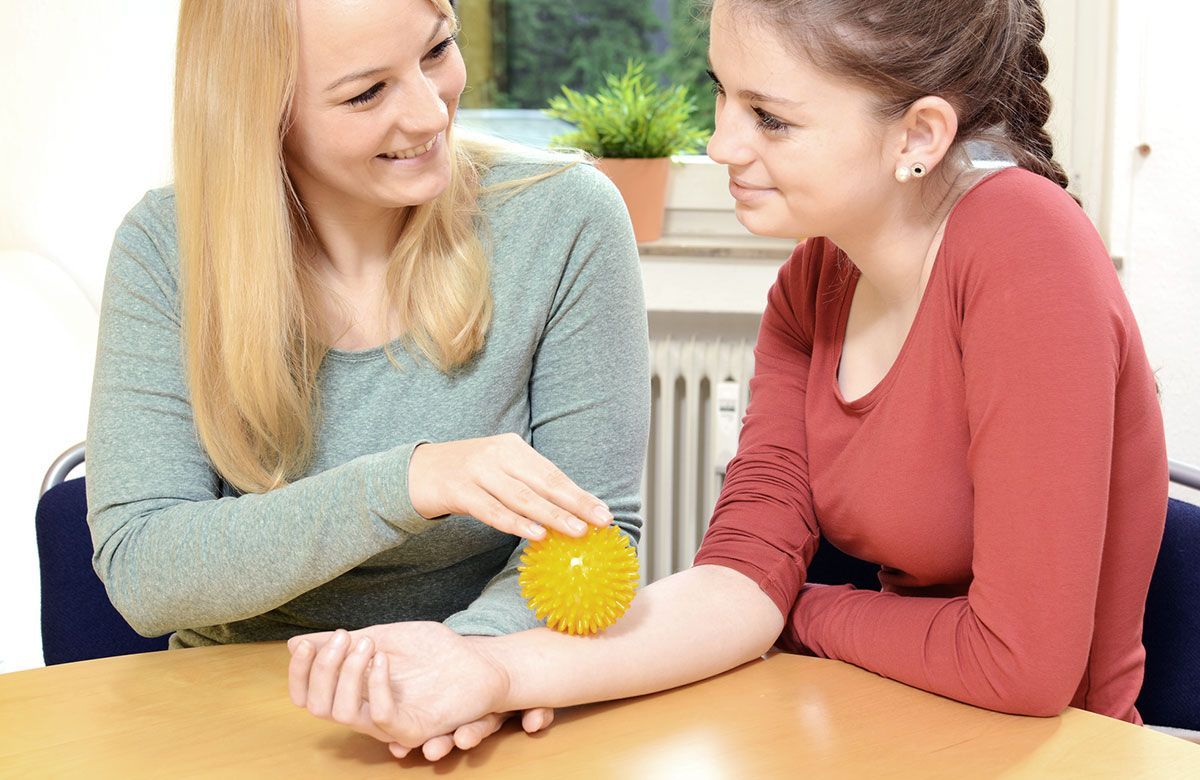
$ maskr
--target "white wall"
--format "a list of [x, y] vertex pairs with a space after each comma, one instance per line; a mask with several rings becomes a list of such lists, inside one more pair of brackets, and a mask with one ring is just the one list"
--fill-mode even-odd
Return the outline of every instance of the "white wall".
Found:
[[4, 172], [0, 180], [0, 246], [29, 249], [56, 260], [79, 281], [90, 298], [98, 303], [109, 245], [116, 225], [146, 189], [169, 182], [171, 102], [177, 0], [53, 0], [7, 0], [0, 4], [0, 90], [6, 115], [0, 123], [0, 149], [4, 149]]
[[0, 176], [0, 300], [6, 305], [0, 316], [9, 343], [0, 395], [0, 625], [0, 672], [40, 665], [38, 585], [33, 519], [38, 483], [55, 455], [84, 438], [95, 322], [109, 247], [117, 224], [145, 190], [169, 182], [171, 92], [177, 0], [4, 0], [0, 5]]
[[[1190, 61], [1195, 45], [1194, 31], [1200, 27], [1200, 7], [1166, 0], [1119, 0], [1115, 28], [1115, 98], [1111, 106], [1112, 142], [1110, 159], [1112, 188], [1110, 242], [1113, 253], [1124, 260], [1123, 280], [1160, 381], [1169, 453], [1176, 459], [1200, 465], [1200, 169], [1197, 131], [1200, 126], [1200, 105]], [[1200, 493], [1174, 489], [1175, 494], [1198, 502]], [[1150, 148], [1146, 156], [1137, 148], [1144, 143]]]

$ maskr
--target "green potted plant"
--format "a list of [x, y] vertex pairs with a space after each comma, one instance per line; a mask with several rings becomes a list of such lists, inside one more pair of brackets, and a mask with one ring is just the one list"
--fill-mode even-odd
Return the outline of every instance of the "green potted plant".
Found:
[[550, 99], [546, 115], [574, 124], [575, 130], [553, 138], [551, 144], [578, 148], [597, 158], [597, 167], [614, 181], [625, 200], [638, 242], [654, 241], [661, 237], [670, 157], [704, 147], [708, 135], [693, 119], [695, 103], [686, 86], [662, 87], [645, 73], [645, 63], [629, 60], [624, 73], [605, 75], [605, 85], [592, 95], [584, 95], [563, 86], [561, 96]]

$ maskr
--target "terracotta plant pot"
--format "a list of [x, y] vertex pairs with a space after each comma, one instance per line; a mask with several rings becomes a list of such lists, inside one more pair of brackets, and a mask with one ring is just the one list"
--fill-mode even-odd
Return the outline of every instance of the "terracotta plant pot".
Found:
[[613, 181], [621, 193], [631, 217], [636, 240], [640, 243], [658, 240], [662, 235], [670, 157], [648, 159], [633, 159], [605, 158], [596, 160], [596, 166]]

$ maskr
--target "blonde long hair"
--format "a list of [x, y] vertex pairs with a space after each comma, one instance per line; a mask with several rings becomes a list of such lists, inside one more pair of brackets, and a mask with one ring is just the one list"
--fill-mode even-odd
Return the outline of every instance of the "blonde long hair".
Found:
[[[318, 404], [316, 375], [329, 348], [322, 326], [316, 282], [301, 254], [306, 219], [283, 162], [283, 140], [295, 87], [298, 53], [295, 0], [182, 0], [178, 31], [174, 120], [174, 163], [181, 280], [182, 330], [185, 368], [198, 438], [221, 477], [242, 492], [266, 492], [295, 478], [311, 462]], [[452, 161], [451, 185], [434, 201], [409, 209], [403, 233], [393, 252], [388, 274], [390, 303], [408, 347], [447, 373], [467, 362], [482, 348], [492, 315], [488, 258], [476, 231], [480, 179], [493, 154], [488, 144], [447, 134]], [[456, 23], [449, 0], [429, 0], [444, 16]]]

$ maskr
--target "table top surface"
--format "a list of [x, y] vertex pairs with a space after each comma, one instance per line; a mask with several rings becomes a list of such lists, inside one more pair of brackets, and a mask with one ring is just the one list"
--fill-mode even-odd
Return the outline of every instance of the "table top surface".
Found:
[[431, 764], [416, 755], [396, 762], [381, 743], [314, 717], [290, 704], [286, 692], [287, 648], [278, 643], [172, 651], [120, 657], [0, 675], [0, 776], [25, 777], [354, 777], [421, 778], [448, 774], [493, 778], [619, 778], [924, 777], [1200, 777], [1200, 745], [1073, 708], [1054, 718], [1017, 717], [974, 708], [893, 682], [841, 662], [776, 654], [706, 681], [655, 695], [561, 711], [552, 727], [539, 735], [524, 735], [513, 721], [474, 750]]

